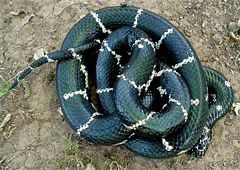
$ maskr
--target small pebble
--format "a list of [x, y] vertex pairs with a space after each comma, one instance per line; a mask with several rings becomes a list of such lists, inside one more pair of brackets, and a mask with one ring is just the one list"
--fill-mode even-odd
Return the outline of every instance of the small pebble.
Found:
[[88, 163], [86, 166], [85, 170], [96, 170], [95, 164], [94, 166], [92, 163]]
[[228, 31], [233, 32], [234, 32], [239, 29], [238, 24], [235, 22], [230, 22], [228, 26]]
[[214, 41], [218, 44], [221, 44], [223, 42], [223, 38], [221, 34], [217, 33], [213, 36]]

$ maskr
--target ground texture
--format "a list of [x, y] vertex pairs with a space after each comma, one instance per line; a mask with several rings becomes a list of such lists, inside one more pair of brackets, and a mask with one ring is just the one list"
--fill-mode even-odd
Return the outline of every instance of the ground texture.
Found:
[[[208, 151], [203, 159], [191, 160], [185, 155], [170, 159], [162, 160], [148, 159], [137, 156], [121, 147], [110, 147], [94, 146], [80, 140], [72, 134], [70, 129], [64, 121], [59, 110], [59, 103], [56, 94], [54, 77], [55, 73], [55, 63], [42, 66], [27, 78], [20, 86], [0, 100], [0, 123], [8, 114], [12, 114], [10, 120], [0, 132], [0, 168], [5, 169], [134, 169], [138, 170], [145, 169], [240, 169], [240, 118], [233, 111], [216, 124], [213, 131], [213, 138]], [[0, 21], [0, 75], [9, 80], [20, 70], [33, 60], [33, 54], [41, 48], [51, 51], [59, 49], [65, 36], [74, 23], [85, 15], [91, 10], [113, 5], [119, 5], [121, 1], [113, 0], [18, 0], [13, 1], [1, 0]], [[240, 45], [230, 38], [229, 33], [229, 22], [237, 22], [240, 15], [240, 1], [236, 0], [201, 0], [197, 1], [187, 0], [143, 1], [131, 0], [128, 4], [148, 9], [168, 19], [182, 31], [193, 45], [203, 65], [210, 66], [224, 73], [231, 83], [235, 92], [235, 102], [239, 102], [240, 76]]]

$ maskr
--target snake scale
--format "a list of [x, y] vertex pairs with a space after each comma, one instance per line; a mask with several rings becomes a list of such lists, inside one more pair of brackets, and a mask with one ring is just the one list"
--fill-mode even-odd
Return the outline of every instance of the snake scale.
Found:
[[233, 101], [233, 93], [230, 84], [223, 75], [212, 69], [202, 66], [194, 50], [188, 41], [178, 29], [165, 19], [149, 11], [130, 6], [118, 6], [114, 7], [107, 7], [90, 13], [76, 23], [68, 33], [59, 51], [49, 53], [39, 58], [18, 74], [16, 79], [11, 85], [9, 90], [13, 88], [27, 75], [42, 64], [58, 60], [56, 71], [56, 77], [57, 91], [64, 116], [66, 121], [79, 136], [91, 143], [105, 145], [122, 145], [137, 154], [152, 158], [166, 158], [175, 156], [186, 152], [197, 157], [202, 157], [206, 152], [211, 136], [211, 129], [215, 122], [221, 118], [229, 111]]

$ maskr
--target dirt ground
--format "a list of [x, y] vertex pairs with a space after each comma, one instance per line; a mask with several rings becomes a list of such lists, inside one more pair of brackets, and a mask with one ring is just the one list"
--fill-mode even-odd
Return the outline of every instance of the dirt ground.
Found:
[[[101, 169], [164, 169], [240, 169], [240, 117], [231, 112], [215, 125], [213, 132], [213, 138], [207, 153], [202, 159], [191, 160], [184, 154], [175, 158], [161, 160], [139, 157], [121, 147], [107, 147], [90, 145], [74, 136], [58, 110], [59, 104], [56, 93], [54, 77], [55, 73], [55, 62], [42, 66], [27, 78], [23, 83], [0, 100], [0, 123], [10, 112], [12, 116], [10, 120], [0, 132], [0, 169]], [[42, 48], [51, 51], [59, 49], [65, 36], [74, 23], [92, 10], [114, 5], [119, 5], [121, 1], [113, 0], [14, 0], [1, 0], [0, 21], [0, 75], [9, 80], [19, 71], [33, 61], [33, 53]], [[240, 0], [201, 0], [197, 1], [189, 0], [151, 0], [147, 1], [141, 0], [130, 0], [128, 4], [148, 9], [168, 19], [182, 31], [193, 45], [203, 65], [210, 66], [224, 73], [231, 83], [235, 92], [234, 102], [239, 102], [240, 76], [240, 45], [229, 37], [229, 22], [237, 22], [240, 15]]]

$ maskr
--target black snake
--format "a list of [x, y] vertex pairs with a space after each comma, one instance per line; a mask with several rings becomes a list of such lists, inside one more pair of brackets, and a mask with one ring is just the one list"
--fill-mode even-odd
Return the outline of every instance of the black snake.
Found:
[[187, 152], [195, 156], [200, 157], [204, 155], [211, 137], [211, 129], [214, 123], [229, 111], [233, 101], [233, 93], [230, 84], [220, 73], [210, 68], [202, 67], [194, 50], [188, 41], [177, 28], [163, 18], [149, 11], [130, 6], [106, 7], [89, 14], [77, 22], [68, 33], [63, 43], [60, 51], [49, 53], [39, 58], [18, 74], [16, 79], [11, 85], [10, 89], [14, 88], [24, 77], [37, 67], [45, 63], [58, 60], [56, 75], [57, 90], [63, 112], [66, 120], [73, 130], [83, 138], [92, 143], [106, 145], [123, 145], [135, 153], [148, 157], [157, 158], [165, 158], [174, 156]]

